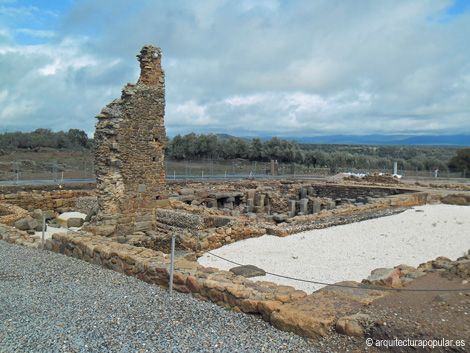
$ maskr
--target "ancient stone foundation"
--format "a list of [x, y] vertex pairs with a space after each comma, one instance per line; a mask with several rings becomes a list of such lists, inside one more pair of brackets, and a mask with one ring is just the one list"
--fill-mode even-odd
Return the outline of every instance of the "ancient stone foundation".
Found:
[[153, 228], [154, 211], [162, 194], [165, 182], [164, 153], [166, 138], [164, 123], [165, 95], [164, 73], [161, 67], [161, 49], [153, 46], [144, 46], [137, 57], [140, 62], [141, 74], [137, 84], [127, 84], [122, 91], [122, 96], [106, 106], [96, 117], [98, 120], [95, 133], [95, 157], [99, 212], [95, 225], [105, 227], [110, 234], [129, 234], [135, 231], [137, 226], [140, 230], [149, 230]]

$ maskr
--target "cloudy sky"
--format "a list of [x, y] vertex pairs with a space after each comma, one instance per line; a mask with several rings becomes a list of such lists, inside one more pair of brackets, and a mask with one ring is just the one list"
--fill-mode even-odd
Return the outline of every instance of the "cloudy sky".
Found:
[[139, 66], [136, 56], [144, 44], [161, 46], [166, 77], [166, 126], [168, 135], [211, 132], [232, 134], [238, 136], [266, 136], [297, 137], [340, 134], [470, 134], [470, 0], [177, 0], [173, 1], [157, 0], [0, 0], [0, 131], [31, 131], [42, 126], [56, 131], [79, 127], [92, 137], [96, 116], [103, 106], [120, 96], [123, 85], [138, 80]]

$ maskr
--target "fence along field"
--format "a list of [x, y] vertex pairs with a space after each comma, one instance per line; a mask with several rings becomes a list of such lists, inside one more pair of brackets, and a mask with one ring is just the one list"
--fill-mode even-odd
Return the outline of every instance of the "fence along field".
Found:
[[[438, 168], [438, 179], [461, 178], [468, 178], [470, 174], [468, 167], [450, 168], [452, 158], [462, 151], [470, 150], [455, 146], [386, 146], [362, 145], [306, 144], [275, 137], [265, 141], [255, 138], [249, 140], [232, 136], [221, 138], [214, 134], [200, 135], [192, 133], [183, 136], [177, 135], [172, 140], [168, 139], [165, 160], [167, 179], [189, 179], [262, 177], [271, 176], [271, 160], [275, 161], [274, 174], [281, 177], [324, 177], [343, 172], [349, 172], [362, 174], [373, 173], [392, 173], [394, 161], [398, 164], [398, 173], [405, 178], [435, 178]], [[74, 129], [64, 132], [55, 133], [46, 129], [38, 129], [30, 133], [10, 133], [0, 134], [0, 181], [48, 180], [55, 181], [75, 179], [92, 180], [94, 172], [93, 140], [87, 138], [84, 132]]]
[[[54, 181], [58, 182], [70, 180], [79, 181], [79, 180], [90, 181], [94, 179], [94, 164], [92, 155], [71, 156], [67, 153], [62, 154], [58, 153], [52, 157], [39, 156], [35, 159], [27, 158], [24, 154], [6, 161], [0, 156], [0, 181], [8, 181], [13, 183], [22, 181], [35, 180]], [[242, 178], [260, 178], [271, 177], [271, 163], [237, 159], [233, 160], [200, 160], [178, 161], [166, 160], [165, 164], [167, 180], [178, 179], [219, 179]], [[314, 167], [292, 163], [275, 163], [275, 176], [292, 178], [303, 177], [314, 177], [318, 178], [332, 176], [339, 173], [355, 173], [359, 174], [378, 173], [392, 173], [393, 163], [386, 164], [381, 168], [369, 168], [365, 166], [343, 166], [339, 167], [319, 166]], [[398, 173], [406, 179], [435, 179], [435, 169], [421, 170], [417, 167], [415, 169], [405, 170], [398, 163]], [[468, 178], [470, 174], [464, 170], [439, 169], [436, 179], [459, 179]]]

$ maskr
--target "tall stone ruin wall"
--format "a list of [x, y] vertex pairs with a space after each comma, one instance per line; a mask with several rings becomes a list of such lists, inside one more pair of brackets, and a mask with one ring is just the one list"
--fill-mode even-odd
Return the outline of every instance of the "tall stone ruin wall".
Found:
[[98, 220], [108, 225], [116, 225], [116, 232], [121, 234], [134, 231], [133, 226], [136, 222], [148, 222], [144, 228], [152, 228], [152, 222], [148, 216], [152, 214], [158, 200], [161, 196], [165, 183], [164, 152], [166, 137], [164, 122], [165, 100], [165, 89], [164, 72], [161, 67], [161, 49], [154, 46], [144, 46], [137, 57], [140, 62], [141, 74], [137, 84], [127, 84], [122, 91], [122, 96], [106, 106], [96, 117], [98, 120], [95, 133], [95, 156], [98, 202], [100, 211]]

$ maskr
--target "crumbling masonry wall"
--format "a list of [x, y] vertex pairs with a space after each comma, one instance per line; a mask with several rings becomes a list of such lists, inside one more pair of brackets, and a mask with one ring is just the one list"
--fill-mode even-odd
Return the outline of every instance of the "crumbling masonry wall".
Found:
[[95, 133], [95, 157], [99, 212], [96, 224], [107, 227], [107, 233], [123, 234], [152, 229], [154, 222], [153, 212], [158, 203], [165, 183], [164, 152], [166, 137], [164, 124], [165, 92], [164, 72], [161, 67], [161, 49], [154, 46], [144, 46], [138, 56], [141, 69], [140, 77], [136, 84], [127, 84], [122, 91], [122, 96], [106, 106], [96, 117], [98, 120]]

